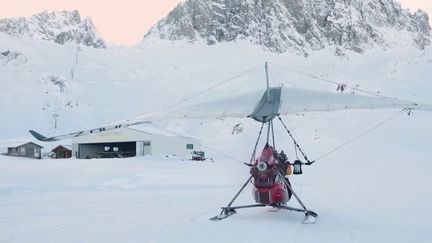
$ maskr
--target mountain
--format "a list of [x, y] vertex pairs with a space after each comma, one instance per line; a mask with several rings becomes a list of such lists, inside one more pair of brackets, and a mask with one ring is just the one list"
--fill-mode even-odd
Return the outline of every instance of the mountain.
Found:
[[[281, 54], [267, 51], [256, 45], [246, 42], [230, 42], [209, 47], [206, 43], [196, 43], [192, 46], [185, 41], [172, 42], [164, 40], [148, 41], [138, 46], [111, 46], [105, 49], [85, 48], [78, 49], [73, 45], [59, 45], [52, 42], [27, 39], [19, 39], [3, 33], [0, 34], [0, 139], [5, 139], [29, 136], [28, 129], [36, 130], [48, 136], [58, 135], [84, 129], [94, 128], [107, 123], [154, 112], [173, 104], [191, 105], [218, 99], [231, 98], [265, 89], [264, 61], [292, 68], [300, 72], [346, 84], [350, 86], [381, 93], [387, 96], [428, 104], [432, 103], [430, 92], [430, 69], [432, 62], [432, 47], [421, 51], [413, 47], [393, 49], [389, 51], [374, 49], [359, 55], [351, 55], [347, 58], [335, 57], [333, 51], [328, 49], [310, 53], [308, 57], [286, 53]], [[270, 64], [270, 84], [274, 86], [282, 84], [286, 87], [303, 88], [336, 93], [336, 86]], [[214, 86], [224, 80], [230, 80], [214, 89], [196, 97], [197, 93]], [[241, 122], [230, 125], [230, 134], [233, 126]], [[184, 97], [195, 97], [190, 100]]]
[[44, 11], [34, 15], [29, 18], [17, 17], [19, 18], [8, 18], [0, 20], [0, 31], [16, 37], [24, 37], [36, 40], [52, 41], [59, 44], [72, 43], [82, 44], [96, 48], [105, 48], [106, 44], [99, 34], [96, 28], [89, 17], [81, 19], [79, 12], [77, 10], [73, 11], [66, 11], [52, 12]]
[[328, 47], [334, 47], [337, 54], [341, 52], [341, 48], [361, 52], [375, 46], [379, 46], [384, 49], [410, 45], [422, 50], [431, 43], [431, 30], [426, 13], [420, 10], [414, 13], [402, 8], [400, 4], [392, 0], [325, 0], [321, 1], [311, 0], [188, 0], [178, 6], [146, 33], [145, 39], [151, 36], [172, 41], [178, 40], [203, 41], [210, 45], [222, 42], [228, 42], [242, 40], [247, 40], [255, 44], [260, 45], [273, 52], [285, 52], [289, 50], [305, 54], [312, 50], [319, 50]]
[[[102, 124], [149, 113], [184, 99], [231, 77], [238, 77], [217, 88], [216, 92], [208, 92], [188, 102], [192, 104], [227, 97], [233, 97], [265, 88], [263, 65], [257, 65], [266, 61], [292, 68], [301, 72], [390, 96], [422, 103], [431, 104], [430, 88], [430, 66], [432, 62], [432, 47], [425, 45], [425, 50], [413, 45], [408, 45], [403, 48], [394, 48], [388, 51], [378, 48], [371, 49], [361, 55], [351, 55], [344, 57], [334, 57], [335, 46], [324, 46], [322, 51], [311, 51], [310, 47], [301, 47], [300, 51], [308, 52], [308, 57], [286, 53], [271, 52], [252, 42], [240, 39], [209, 47], [206, 41], [197, 41], [192, 45], [188, 39], [180, 39], [175, 42], [149, 36], [147, 41], [135, 46], [111, 46], [105, 49], [87, 48], [79, 48], [72, 44], [58, 45], [53, 37], [43, 35], [42, 26], [35, 27], [36, 19], [40, 14], [21, 22], [26, 28], [8, 28], [9, 33], [0, 31], [0, 125], [0, 139], [29, 135], [27, 130], [33, 129], [50, 136], [77, 130], [96, 127]], [[331, 92], [336, 92], [336, 87], [302, 75], [294, 71], [290, 72], [270, 64], [271, 85], [275, 86], [283, 83], [286, 87], [303, 88]], [[86, 20], [80, 20], [78, 12], [74, 12], [76, 17], [71, 19], [67, 12], [44, 13], [50, 16], [50, 21], [42, 21], [44, 28], [56, 33], [66, 29], [76, 29]], [[406, 32], [406, 38], [402, 38], [402, 34], [397, 31], [393, 39], [399, 44], [405, 41], [412, 41], [410, 32]], [[239, 76], [244, 70], [250, 70], [254, 65], [256, 68]], [[69, 43], [75, 43], [76, 39], [71, 39]], [[190, 0], [179, 7], [194, 1]], [[57, 21], [52, 19], [55, 14]]]
[[[88, 160], [34, 160], [0, 156], [0, 216], [1, 242], [111, 242], [116, 241], [139, 242], [278, 242], [290, 239], [300, 242], [342, 242], [359, 243], [367, 241], [401, 243], [407, 242], [428, 243], [431, 237], [432, 195], [430, 191], [432, 169], [431, 136], [432, 114], [416, 110], [378, 110], [327, 112], [303, 112], [281, 117], [305, 153], [317, 163], [303, 168], [304, 175], [289, 177], [308, 208], [321, 214], [315, 225], [301, 225], [304, 215], [261, 208], [242, 211], [225, 222], [215, 223], [207, 220], [217, 214], [249, 176], [249, 170], [243, 163], [249, 163], [254, 145], [260, 151], [266, 142], [265, 137], [269, 131], [265, 127], [258, 146], [256, 142], [261, 125], [251, 119], [225, 119], [222, 115], [216, 119], [160, 121], [152, 124], [182, 134], [187, 134], [202, 139], [208, 162], [195, 163], [174, 155], [118, 159]], [[0, 155], [17, 140], [32, 141], [27, 130], [35, 130], [49, 137], [86, 129], [97, 128], [104, 124], [144, 114], [175, 111], [176, 105], [188, 105], [220, 99], [220, 104], [206, 109], [238, 107], [244, 103], [238, 97], [260, 91], [249, 107], [259, 100], [266, 85], [264, 62], [269, 61], [269, 85], [334, 92], [323, 105], [333, 102], [332, 96], [348, 97], [362, 89], [386, 96], [432, 104], [431, 89], [432, 47], [427, 45], [421, 51], [409, 30], [396, 31], [385, 26], [377, 27], [386, 43], [368, 42], [352, 46], [344, 38], [341, 45], [333, 44], [317, 30], [317, 52], [305, 41], [303, 45], [285, 46], [286, 53], [270, 52], [248, 39], [222, 42], [209, 47], [207, 38], [198, 37], [189, 45], [190, 38], [183, 37], [176, 41], [148, 37], [142, 44], [133, 46], [110, 46], [104, 49], [78, 47], [74, 44], [58, 45], [52, 40], [36, 41], [47, 37], [34, 26], [30, 30], [9, 34], [0, 31]], [[274, 130], [276, 150], [284, 150], [291, 162], [301, 155], [282, 124], [275, 120]], [[345, 57], [334, 56], [335, 48], [373, 47], [361, 54], [351, 53]], [[253, 204], [249, 185], [234, 205]], [[59, 144], [68, 145], [70, 140], [57, 143], [39, 143], [48, 152]], [[292, 96], [309, 104], [315, 97], [299, 93]], [[387, 45], [392, 47], [393, 39], [396, 46], [409, 45], [384, 51]], [[310, 54], [306, 57], [292, 54], [293, 50]], [[337, 90], [340, 84], [349, 85], [343, 93]], [[123, 138], [115, 130], [105, 135]], [[301, 41], [305, 36], [293, 32]], [[269, 5], [278, 0], [266, 0]], [[287, 205], [299, 206], [295, 201]]]

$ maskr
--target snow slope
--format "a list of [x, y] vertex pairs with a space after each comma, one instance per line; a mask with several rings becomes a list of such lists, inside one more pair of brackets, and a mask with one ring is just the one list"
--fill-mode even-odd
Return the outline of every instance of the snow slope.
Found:
[[[430, 113], [416, 112], [410, 116], [404, 115], [342, 150], [304, 169], [305, 175], [291, 177], [294, 187], [307, 206], [320, 215], [315, 225], [302, 225], [303, 215], [264, 208], [244, 210], [222, 222], [212, 222], [207, 219], [219, 213], [219, 207], [226, 205], [247, 178], [249, 169], [238, 161], [231, 160], [220, 154], [207, 150], [215, 162], [193, 162], [179, 158], [150, 157], [119, 160], [29, 160], [0, 156], [0, 242], [9, 242], [234, 242], [405, 242], [413, 240], [417, 242], [429, 242], [432, 236], [430, 231], [432, 211], [430, 207], [432, 200], [429, 187], [431, 175], [430, 130], [425, 129], [432, 121]], [[288, 117], [289, 124], [311, 158], [315, 158], [375, 123], [394, 114], [394, 109], [381, 112], [372, 111], [319, 113]], [[172, 130], [192, 130], [204, 137], [207, 145], [246, 161], [250, 154], [259, 125], [248, 121], [242, 121], [246, 127], [243, 133], [230, 136], [231, 124], [239, 121], [227, 120], [223, 122], [213, 122], [212, 129], [194, 129], [195, 124], [172, 126]], [[293, 158], [292, 144], [286, 136], [278, 136], [277, 147], [284, 150]], [[237, 204], [251, 203], [252, 198], [249, 186], [239, 199]], [[277, 125], [278, 135], [283, 134]]]
[[[214, 162], [196, 163], [179, 158], [151, 157], [120, 160], [29, 160], [0, 156], [0, 242], [257, 242], [270, 241], [323, 242], [429, 242], [432, 215], [430, 189], [431, 167], [428, 162], [432, 159], [430, 142], [432, 114], [414, 110], [410, 116], [402, 115], [337, 152], [329, 155], [305, 170], [305, 175], [292, 178], [293, 185], [306, 204], [320, 215], [316, 225], [301, 225], [302, 215], [286, 212], [273, 212], [268, 209], [246, 210], [225, 221], [216, 223], [207, 219], [219, 213], [219, 208], [227, 203], [248, 176], [248, 168], [239, 162], [248, 162], [260, 125], [248, 119], [169, 120], [153, 123], [162, 128], [200, 138]], [[12, 140], [29, 138], [27, 130], [33, 129], [49, 136], [95, 127], [106, 123], [148, 113], [179, 102], [188, 104], [221, 98], [234, 98], [265, 88], [263, 62], [268, 62], [288, 67], [294, 71], [270, 64], [270, 80], [272, 85], [318, 90], [336, 93], [336, 87], [300, 72], [384, 95], [432, 105], [431, 87], [432, 48], [421, 50], [409, 46], [391, 50], [371, 49], [362, 54], [348, 51], [337, 58], [332, 49], [311, 52], [307, 58], [290, 53], [280, 54], [269, 52], [247, 41], [225, 42], [209, 47], [207, 43], [180, 41], [173, 42], [147, 36], [144, 42], [132, 47], [114, 46], [103, 50], [67, 43], [63, 45], [14, 37], [0, 32], [0, 145]], [[311, 159], [317, 158], [393, 115], [400, 110], [366, 110], [330, 112], [299, 113], [283, 117]], [[292, 145], [281, 126], [276, 126], [277, 148], [285, 150], [291, 159], [295, 157]], [[185, 102], [186, 98], [223, 81], [227, 83]], [[249, 187], [238, 203], [251, 203]], [[244, 132], [232, 135], [233, 127], [240, 124]], [[47, 151], [58, 144], [42, 143]]]
[[[191, 104], [213, 98], [234, 97], [240, 93], [262, 90], [265, 86], [263, 65], [265, 61], [290, 67], [300, 71], [383, 94], [392, 97], [428, 104], [432, 103], [427, 87], [430, 87], [430, 69], [432, 62], [432, 49], [421, 51], [414, 48], [409, 48], [389, 51], [373, 50], [361, 55], [354, 53], [344, 57], [335, 57], [331, 51], [318, 51], [306, 58], [287, 53], [282, 55], [264, 51], [260, 48], [247, 42], [225, 43], [209, 48], [205, 43], [191, 45], [186, 42], [171, 42], [148, 38], [144, 43], [134, 47], [114, 47], [102, 50], [66, 44], [62, 46], [49, 43], [14, 38], [0, 33], [0, 53], [11, 53], [3, 58], [0, 67], [1, 76], [0, 89], [0, 113], [9, 115], [0, 115], [0, 139], [6, 139], [26, 136], [29, 129], [33, 129], [47, 135], [61, 134], [76, 130], [96, 127], [102, 124], [143, 114], [180, 100], [208, 87], [239, 74], [253, 66], [257, 67], [231, 81], [190, 101]], [[276, 67], [271, 67], [271, 85], [277, 85], [281, 83], [288, 87], [314, 89], [335, 92], [336, 87], [299, 74]]]

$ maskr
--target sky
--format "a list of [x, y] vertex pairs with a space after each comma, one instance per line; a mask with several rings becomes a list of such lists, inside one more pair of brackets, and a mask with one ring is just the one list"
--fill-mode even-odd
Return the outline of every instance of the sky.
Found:
[[[27, 17], [44, 10], [52, 11], [67, 10], [79, 10], [82, 17], [90, 16], [93, 22], [105, 40], [110, 43], [130, 45], [139, 42], [147, 31], [152, 26], [160, 19], [164, 17], [178, 4], [185, 0], [124, 0], [120, 1], [114, 0], [0, 0], [0, 18], [13, 17], [20, 16]], [[409, 8], [414, 11], [420, 8], [428, 12], [432, 24], [432, 0], [399, 0], [405, 8]]]

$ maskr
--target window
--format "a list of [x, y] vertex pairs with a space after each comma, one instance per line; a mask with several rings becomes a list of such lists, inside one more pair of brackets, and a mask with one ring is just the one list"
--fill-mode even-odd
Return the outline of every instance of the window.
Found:
[[186, 149], [191, 150], [195, 149], [194, 148], [193, 144], [186, 144]]
[[110, 147], [109, 146], [105, 146], [104, 149], [105, 153], [106, 152], [110, 151]]

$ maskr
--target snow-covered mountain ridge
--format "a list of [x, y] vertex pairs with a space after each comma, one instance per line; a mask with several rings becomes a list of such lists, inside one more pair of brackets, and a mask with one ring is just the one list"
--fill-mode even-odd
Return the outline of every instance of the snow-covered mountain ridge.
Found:
[[66, 11], [52, 12], [44, 11], [27, 18], [20, 17], [0, 19], [0, 31], [13, 36], [21, 38], [28, 38], [36, 40], [40, 40], [51, 41], [59, 44], [72, 43], [80, 44], [97, 48], [105, 48], [106, 44], [99, 34], [96, 28], [89, 17], [81, 19], [79, 12], [76, 10], [74, 11]]
[[420, 11], [411, 13], [393, 0], [329, 0], [323, 1], [305, 0], [188, 0], [178, 6], [148, 32], [144, 39], [150, 36], [155, 36], [162, 39], [173, 40], [205, 41], [208, 45], [224, 42], [236, 41], [246, 39], [253, 43], [275, 52], [293, 51], [305, 54], [313, 50], [318, 50], [330, 47], [334, 49], [337, 55], [343, 54], [341, 49], [347, 49], [360, 52], [375, 46], [385, 49], [395, 47], [414, 46], [420, 50], [431, 44], [431, 29], [426, 12]]

